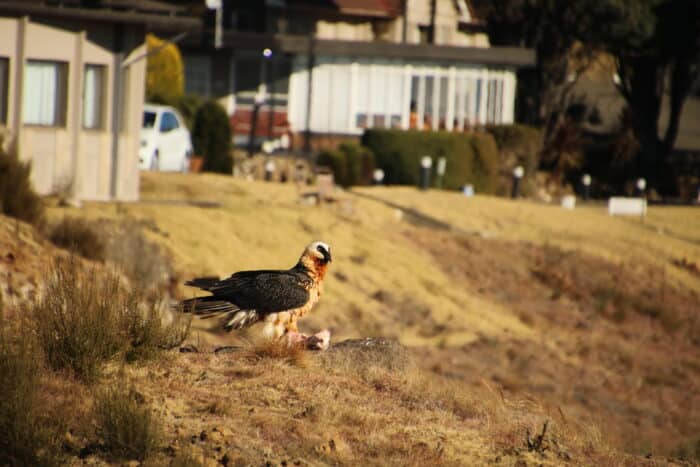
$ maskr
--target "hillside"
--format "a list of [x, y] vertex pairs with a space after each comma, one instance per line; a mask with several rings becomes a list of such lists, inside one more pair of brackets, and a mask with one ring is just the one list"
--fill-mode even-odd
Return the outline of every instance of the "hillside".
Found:
[[[186, 176], [148, 173], [142, 178], [142, 202], [135, 204], [89, 204], [82, 210], [53, 208], [51, 217], [79, 216], [92, 220], [135, 221], [172, 255], [177, 281], [203, 274], [224, 275], [243, 268], [289, 268], [308, 241], [320, 238], [332, 245], [334, 258], [321, 305], [300, 323], [305, 332], [331, 327], [334, 341], [372, 336], [398, 339], [402, 347], [338, 348], [324, 355], [276, 355], [254, 345], [256, 329], [240, 337], [206, 329], [210, 322], [195, 321], [190, 341], [200, 352], [172, 355], [164, 360], [127, 369], [129, 376], [167, 426], [159, 464], [192, 456], [203, 462], [226, 459], [226, 465], [298, 463], [302, 465], [346, 464], [549, 465], [668, 465], [670, 455], [689, 459], [699, 455], [700, 333], [699, 313], [700, 215], [693, 209], [652, 207], [646, 221], [606, 217], [603, 207], [588, 207], [568, 213], [555, 207], [483, 197], [468, 199], [452, 193], [422, 193], [406, 188], [368, 188], [340, 195], [338, 202], [317, 207], [299, 204], [293, 185], [252, 183], [211, 175]], [[216, 345], [241, 345], [244, 350], [227, 354], [211, 353]], [[543, 445], [534, 441], [548, 421]], [[181, 289], [176, 292], [189, 297], [195, 292]]]

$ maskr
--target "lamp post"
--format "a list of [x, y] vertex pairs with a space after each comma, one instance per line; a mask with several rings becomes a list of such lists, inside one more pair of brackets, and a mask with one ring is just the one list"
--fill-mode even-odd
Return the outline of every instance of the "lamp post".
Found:
[[514, 200], [519, 197], [520, 182], [524, 174], [524, 167], [520, 166], [515, 167], [513, 171], [511, 196]]
[[592, 180], [590, 175], [588, 174], [584, 174], [581, 179], [583, 187], [583, 196], [584, 200], [588, 200], [590, 197], [590, 188], [591, 182]]
[[429, 188], [431, 171], [432, 164], [433, 162], [431, 156], [423, 156], [420, 162], [421, 168], [420, 183], [420, 187], [422, 190], [426, 190]]
[[254, 105], [252, 114], [249, 134], [248, 149], [248, 157], [252, 157], [254, 153], [255, 147], [255, 137], [257, 129], [258, 115], [260, 107], [264, 104], [265, 100], [266, 88], [264, 84], [260, 84], [256, 93], [254, 97]]

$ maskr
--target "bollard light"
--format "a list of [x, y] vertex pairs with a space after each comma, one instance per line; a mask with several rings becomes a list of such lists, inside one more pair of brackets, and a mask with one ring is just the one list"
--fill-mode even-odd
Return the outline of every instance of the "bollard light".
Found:
[[581, 179], [583, 187], [583, 196], [584, 200], [588, 200], [590, 197], [590, 188], [591, 182], [592, 180], [590, 175], [588, 174], [584, 174]]
[[420, 188], [423, 190], [428, 190], [430, 183], [430, 179], [432, 164], [433, 162], [431, 156], [422, 156], [420, 163], [421, 167], [420, 180]]
[[520, 181], [524, 175], [524, 168], [519, 165], [514, 168], [513, 173], [512, 186], [511, 197], [514, 199], [519, 197], [519, 191]]
[[636, 186], [639, 191], [643, 193], [646, 188], [646, 180], [643, 178], [639, 178], [636, 183]]
[[444, 157], [440, 157], [437, 162], [436, 173], [437, 171], [438, 179], [438, 188], [442, 189], [443, 185], [443, 181], [446, 170], [446, 158]]
[[271, 58], [273, 54], [272, 50], [269, 48], [264, 48], [262, 52], [262, 55], [266, 58]]
[[373, 173], [373, 179], [375, 184], [380, 185], [384, 179], [385, 175], [384, 171], [381, 169], [375, 169]]
[[270, 181], [272, 180], [272, 176], [275, 170], [276, 166], [275, 162], [272, 160], [268, 160], [265, 164], [264, 168], [265, 170], [265, 181]]

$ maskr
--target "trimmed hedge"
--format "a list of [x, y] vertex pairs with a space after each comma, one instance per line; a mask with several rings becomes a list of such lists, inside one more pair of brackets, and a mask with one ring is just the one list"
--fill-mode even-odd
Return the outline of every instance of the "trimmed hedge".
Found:
[[374, 156], [369, 149], [360, 145], [348, 143], [344, 143], [334, 150], [326, 150], [320, 153], [316, 165], [329, 167], [333, 172], [335, 182], [340, 185], [346, 187], [358, 185], [366, 185], [371, 183], [373, 172], [375, 167]]
[[[366, 130], [362, 138], [362, 144], [367, 147], [374, 153], [377, 166], [384, 170], [386, 184], [418, 185], [420, 173], [420, 159], [427, 154], [433, 157], [433, 175], [439, 158], [445, 156], [447, 163], [442, 187], [446, 189], [460, 189], [464, 184], [471, 183], [479, 193], [494, 193], [498, 185], [499, 156], [497, 145], [492, 135], [486, 133], [466, 134], [441, 131], [435, 132], [372, 129]], [[437, 183], [437, 178], [433, 176], [433, 186]]]
[[204, 170], [230, 174], [233, 167], [233, 160], [231, 156], [231, 130], [228, 116], [224, 108], [214, 100], [209, 100], [200, 107], [196, 113], [192, 135], [192, 141], [196, 155], [204, 156]]

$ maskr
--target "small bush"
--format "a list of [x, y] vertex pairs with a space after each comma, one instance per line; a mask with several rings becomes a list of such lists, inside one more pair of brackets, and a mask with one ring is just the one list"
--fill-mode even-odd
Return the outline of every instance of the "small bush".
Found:
[[34, 192], [30, 179], [31, 165], [20, 161], [13, 147], [7, 148], [0, 136], [0, 212], [10, 217], [14, 217], [37, 226], [42, 226], [45, 219], [45, 206], [40, 196]]
[[122, 382], [115, 386], [104, 389], [95, 396], [95, 412], [98, 430], [105, 450], [108, 454], [116, 458], [143, 461], [155, 451], [162, 436], [160, 425], [140, 394]]
[[14, 330], [15, 340], [9, 337], [8, 323], [3, 320], [0, 309], [0, 431], [0, 465], [58, 465], [60, 460], [58, 456], [60, 449], [60, 436], [62, 432], [62, 421], [48, 415], [39, 385], [42, 368], [40, 352], [30, 335], [26, 331]]
[[506, 196], [510, 194], [513, 169], [519, 165], [524, 168], [525, 174], [521, 184], [523, 194], [528, 195], [534, 194], [536, 190], [536, 174], [539, 167], [542, 142], [542, 131], [537, 128], [519, 124], [507, 125], [489, 126], [484, 129], [494, 137], [499, 153], [499, 168], [500, 178], [497, 193]]
[[189, 322], [176, 319], [164, 324], [157, 300], [144, 298], [137, 292], [126, 290], [118, 274], [103, 272], [93, 269], [85, 273], [78, 268], [74, 258], [65, 263], [58, 262], [47, 281], [44, 295], [36, 302], [30, 311], [30, 318], [49, 365], [55, 369], [67, 369], [84, 381], [90, 383], [96, 381], [105, 362], [122, 356], [129, 361], [152, 357], [159, 349], [176, 346], [185, 338], [189, 330]]
[[60, 222], [56, 224], [50, 229], [49, 236], [50, 241], [57, 246], [67, 249], [87, 259], [98, 261], [105, 261], [105, 243], [101, 235], [92, 224], [83, 219], [71, 217], [64, 217]]
[[231, 131], [229, 119], [224, 108], [217, 101], [209, 100], [200, 107], [196, 114], [192, 137], [195, 153], [204, 157], [204, 170], [232, 174], [233, 160], [230, 153], [231, 145]]
[[[485, 134], [478, 135], [444, 132], [432, 132], [371, 129], [364, 132], [362, 142], [375, 156], [376, 165], [384, 170], [386, 184], [418, 185], [420, 170], [420, 159], [426, 155], [431, 155], [436, 163], [441, 156], [446, 158], [446, 171], [442, 185], [445, 189], [458, 189], [466, 183], [473, 184], [477, 192], [492, 193], [496, 190], [498, 173], [498, 151], [491, 135]], [[438, 182], [434, 177], [434, 185]]]

